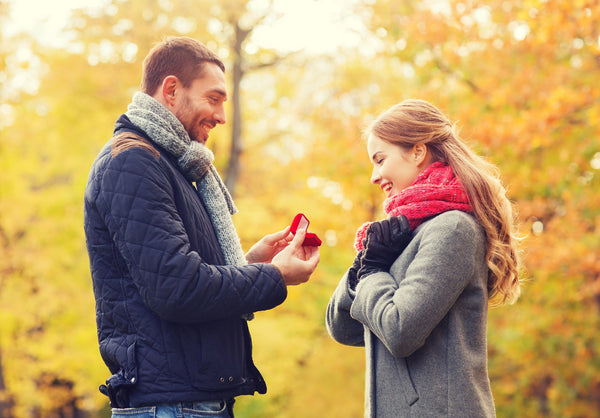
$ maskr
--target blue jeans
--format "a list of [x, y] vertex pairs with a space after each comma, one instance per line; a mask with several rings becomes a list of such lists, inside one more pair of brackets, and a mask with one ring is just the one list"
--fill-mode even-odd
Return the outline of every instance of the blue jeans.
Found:
[[161, 404], [154, 406], [131, 408], [112, 408], [112, 418], [216, 418], [233, 418], [233, 406], [234, 400], [227, 401], [229, 402], [221, 401], [189, 402], [169, 404]]

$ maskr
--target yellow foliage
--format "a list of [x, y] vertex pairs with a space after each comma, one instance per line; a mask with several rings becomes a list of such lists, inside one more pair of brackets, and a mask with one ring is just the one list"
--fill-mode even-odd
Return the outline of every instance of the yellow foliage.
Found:
[[[287, 302], [272, 311], [259, 313], [251, 324], [257, 365], [267, 379], [268, 395], [240, 398], [235, 411], [242, 417], [362, 416], [364, 385], [364, 349], [341, 347], [326, 335], [323, 315], [329, 297], [354, 255], [352, 244], [356, 228], [363, 222], [381, 217], [382, 194], [369, 183], [370, 166], [361, 137], [362, 128], [379, 112], [407, 97], [429, 99], [458, 121], [462, 137], [499, 167], [522, 222], [527, 277], [521, 299], [513, 306], [490, 310], [489, 327], [490, 376], [499, 416], [599, 416], [600, 358], [597, 354], [600, 304], [600, 166], [599, 3], [591, 1], [530, 0], [450, 1], [440, 10], [427, 7], [435, 2], [380, 0], [358, 3], [356, 13], [376, 41], [329, 56], [295, 54], [269, 68], [246, 74], [242, 88], [244, 149], [236, 202], [241, 212], [233, 218], [246, 250], [265, 234], [284, 228], [298, 211], [309, 215], [312, 230], [324, 238], [321, 263], [310, 283], [290, 290]], [[222, 19], [222, 30], [209, 29], [209, 14], [198, 15], [186, 1], [149, 7], [147, 1], [131, 0], [97, 17], [78, 13], [76, 29], [82, 52], [41, 49], [31, 42], [27, 44], [48, 68], [35, 95], [0, 92], [3, 106], [9, 106], [15, 121], [0, 125], [0, 367], [7, 391], [0, 393], [0, 406], [11, 402], [14, 417], [74, 415], [81, 412], [99, 416], [107, 400], [96, 390], [109, 373], [99, 357], [95, 333], [94, 306], [82, 227], [82, 195], [91, 161], [111, 134], [114, 120], [126, 107], [139, 82], [140, 58], [160, 36], [177, 32], [172, 27], [177, 16], [196, 16], [191, 35], [204, 40], [229, 62], [230, 18], [243, 18], [246, 25], [257, 23], [260, 13], [238, 0], [193, 2]], [[225, 171], [229, 146], [227, 128], [219, 128], [211, 141], [219, 171]], [[0, 37], [0, 57], [16, 53], [14, 40]], [[99, 51], [103, 40], [109, 40], [118, 54], [102, 60]], [[133, 29], [115, 33], [123, 17], [133, 20]], [[126, 58], [124, 41], [138, 46], [136, 55]], [[2, 81], [21, 69], [0, 67]], [[226, 12], [234, 2], [239, 16]], [[259, 60], [261, 52], [246, 58]]]

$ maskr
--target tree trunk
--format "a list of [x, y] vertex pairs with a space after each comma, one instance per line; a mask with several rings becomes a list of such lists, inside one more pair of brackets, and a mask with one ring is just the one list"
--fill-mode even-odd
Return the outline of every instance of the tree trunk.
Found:
[[235, 196], [235, 189], [240, 171], [240, 159], [243, 151], [241, 105], [241, 90], [240, 86], [244, 73], [244, 67], [242, 46], [243, 42], [250, 32], [240, 28], [238, 22], [234, 22], [235, 32], [235, 38], [233, 44], [234, 61], [233, 70], [232, 103], [233, 107], [230, 156], [226, 172], [225, 183], [231, 195]]

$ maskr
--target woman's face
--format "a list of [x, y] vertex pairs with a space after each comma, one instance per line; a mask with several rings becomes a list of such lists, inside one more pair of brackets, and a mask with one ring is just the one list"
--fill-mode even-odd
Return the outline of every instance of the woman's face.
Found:
[[371, 182], [379, 186], [386, 195], [388, 197], [395, 195], [407, 187], [413, 184], [418, 175], [423, 169], [423, 162], [426, 156], [426, 147], [423, 145], [416, 145], [411, 150], [407, 150], [397, 145], [382, 140], [373, 134], [368, 137], [367, 144], [368, 153], [373, 165], [373, 170], [371, 178]]

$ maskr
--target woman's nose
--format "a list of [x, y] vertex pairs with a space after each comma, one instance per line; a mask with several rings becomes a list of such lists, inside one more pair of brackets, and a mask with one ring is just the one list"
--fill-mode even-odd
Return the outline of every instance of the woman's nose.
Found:
[[381, 176], [380, 176], [378, 171], [376, 167], [374, 167], [370, 180], [372, 184], [376, 184], [381, 180]]

